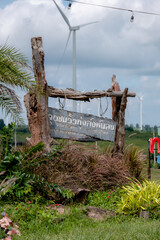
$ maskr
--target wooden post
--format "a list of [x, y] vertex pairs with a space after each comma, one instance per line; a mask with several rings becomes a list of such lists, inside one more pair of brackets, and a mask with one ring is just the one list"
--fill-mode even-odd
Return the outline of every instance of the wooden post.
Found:
[[30, 133], [31, 133], [31, 138], [27, 140], [31, 146], [35, 145], [40, 142], [43, 142], [45, 146], [45, 149], [48, 153], [50, 150], [50, 144], [52, 140], [50, 137], [50, 133], [48, 115], [48, 99], [47, 86], [47, 82], [45, 78], [44, 61], [44, 53], [42, 45], [42, 38], [40, 37], [36, 37], [31, 39], [32, 53], [33, 71], [36, 82], [36, 86], [35, 88], [30, 90], [31, 91], [24, 96], [24, 101], [27, 112], [27, 115]]
[[151, 180], [151, 160], [150, 147], [149, 146], [150, 142], [148, 140], [148, 167], [147, 171], [148, 175], [148, 180]]
[[[117, 126], [116, 127], [115, 141], [113, 151], [113, 155], [117, 155], [121, 157], [122, 157], [124, 152], [125, 138], [125, 111], [127, 103], [127, 100], [128, 88], [126, 88], [123, 93], [122, 97], [112, 97], [112, 118], [115, 122], [116, 121]], [[113, 75], [112, 80], [112, 90], [120, 91], [120, 88], [118, 82], [116, 81], [116, 77], [117, 76]]]
[[120, 107], [119, 111], [117, 115], [116, 123], [117, 123], [115, 139], [114, 150], [113, 149], [114, 154], [122, 155], [122, 157], [124, 152], [125, 138], [125, 111], [127, 103], [127, 95], [128, 89], [127, 87], [124, 91], [124, 93], [121, 99]]

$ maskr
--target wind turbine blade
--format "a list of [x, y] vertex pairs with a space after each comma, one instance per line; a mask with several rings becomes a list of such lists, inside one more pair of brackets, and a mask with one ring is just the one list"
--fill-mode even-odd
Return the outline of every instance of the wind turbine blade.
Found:
[[85, 26], [97, 23], [99, 22], [97, 21], [93, 22], [92, 22], [84, 24], [78, 26], [76, 27], [82, 28], [80, 27], [85, 27]]
[[57, 73], [59, 70], [61, 66], [62, 62], [63, 59], [68, 45], [71, 34], [71, 31], [69, 31], [69, 32], [66, 44], [62, 55], [59, 62], [58, 66], [56, 70], [55, 75], [57, 75]]
[[71, 26], [68, 19], [64, 13], [63, 12], [58, 5], [55, 0], [53, 0], [53, 1], [58, 9], [60, 13], [65, 21], [69, 28], [70, 30], [71, 28]]

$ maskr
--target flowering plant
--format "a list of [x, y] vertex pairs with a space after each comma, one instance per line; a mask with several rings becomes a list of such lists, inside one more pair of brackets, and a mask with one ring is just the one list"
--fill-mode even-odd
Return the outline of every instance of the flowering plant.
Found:
[[11, 240], [13, 237], [13, 235], [18, 234], [16, 235], [21, 236], [20, 231], [18, 229], [19, 227], [15, 224], [13, 224], [13, 223], [6, 213], [4, 211], [2, 214], [3, 218], [1, 219], [0, 219], [1, 235], [2, 233], [1, 238], [2, 236], [1, 240]]

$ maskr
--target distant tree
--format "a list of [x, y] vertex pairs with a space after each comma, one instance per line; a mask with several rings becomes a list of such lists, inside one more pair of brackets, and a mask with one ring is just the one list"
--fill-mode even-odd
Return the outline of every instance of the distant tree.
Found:
[[[134, 129], [130, 124], [130, 126], [126, 124], [125, 126], [125, 130], [130, 131], [134, 131]], [[133, 124], [132, 123], [132, 125], [133, 125]]]
[[0, 131], [5, 125], [4, 120], [2, 119], [0, 119]]
[[138, 123], [136, 125], [137, 130], [138, 129], [140, 128], [140, 127]]
[[146, 131], [149, 131], [147, 132], [151, 131], [151, 129], [150, 125], [145, 125], [144, 127]]
[[158, 133], [158, 127], [155, 125], [153, 128], [154, 131], [157, 135]]
[[132, 124], [130, 124], [130, 127], [134, 129], [134, 125]]
[[16, 126], [16, 132], [30, 133], [29, 132], [29, 130], [28, 125], [18, 125], [20, 126]]

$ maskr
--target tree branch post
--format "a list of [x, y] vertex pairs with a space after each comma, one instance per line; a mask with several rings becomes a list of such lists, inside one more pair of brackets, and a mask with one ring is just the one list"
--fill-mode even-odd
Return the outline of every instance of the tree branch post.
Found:
[[40, 37], [36, 37], [31, 39], [32, 55], [32, 59], [34, 76], [36, 81], [36, 86], [27, 93], [24, 97], [24, 101], [27, 112], [27, 116], [28, 120], [29, 128], [31, 134], [31, 138], [26, 139], [30, 145], [33, 146], [40, 142], [43, 142], [45, 146], [45, 149], [48, 153], [50, 150], [50, 144], [52, 140], [50, 137], [49, 121], [48, 116], [48, 96], [47, 87], [48, 89], [46, 78], [45, 80], [44, 59], [44, 53], [42, 45], [42, 38]]
[[[127, 105], [128, 89], [126, 87], [122, 95], [120, 96], [117, 95], [117, 96], [112, 97], [112, 118], [116, 123], [116, 129], [114, 146], [112, 155], [117, 155], [122, 158], [124, 153], [125, 137], [125, 110]], [[114, 91], [121, 92], [120, 87], [116, 79], [116, 77], [117, 76], [113, 75], [112, 80], [112, 91]]]

